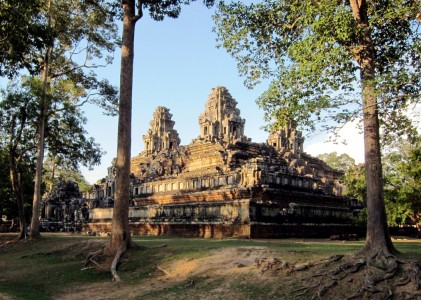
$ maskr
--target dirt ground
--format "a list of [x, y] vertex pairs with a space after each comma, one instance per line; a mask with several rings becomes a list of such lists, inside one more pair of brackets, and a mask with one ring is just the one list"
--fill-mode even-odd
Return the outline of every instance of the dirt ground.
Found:
[[161, 291], [178, 285], [182, 288], [193, 287], [195, 283], [193, 278], [199, 277], [211, 280], [217, 278], [223, 278], [222, 283], [202, 294], [189, 294], [188, 290], [185, 295], [183, 292], [171, 296], [169, 292], [165, 297], [169, 299], [177, 298], [183, 294], [183, 299], [238, 299], [238, 295], [234, 295], [230, 287], [239, 278], [247, 278], [247, 281], [256, 283], [260, 282], [268, 284], [268, 281], [275, 281], [273, 277], [262, 276], [261, 271], [256, 266], [256, 261], [263, 258], [269, 260], [275, 257], [274, 253], [265, 247], [241, 247], [239, 248], [227, 248], [211, 252], [208, 256], [195, 259], [183, 259], [157, 266], [156, 272], [148, 279], [135, 284], [115, 283], [107, 283], [93, 284], [77, 290], [73, 289], [57, 298], [66, 300], [77, 299], [143, 299], [143, 295], [149, 294], [153, 291]]

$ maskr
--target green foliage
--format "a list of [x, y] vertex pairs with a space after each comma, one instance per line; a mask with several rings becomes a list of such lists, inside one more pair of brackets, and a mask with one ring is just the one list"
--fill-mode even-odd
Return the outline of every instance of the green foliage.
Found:
[[317, 157], [325, 162], [331, 167], [340, 170], [346, 171], [354, 167], [355, 165], [355, 160], [347, 154], [345, 153], [338, 155], [337, 152], [332, 152], [330, 153], [324, 153], [317, 156]]
[[[86, 119], [83, 115], [80, 99], [86, 96], [86, 92], [84, 88], [76, 85], [74, 82], [68, 79], [56, 79], [50, 83], [49, 90], [49, 98], [51, 105], [48, 116], [45, 133], [45, 146], [49, 155], [59, 160], [61, 165], [76, 170], [80, 164], [88, 167], [99, 164], [102, 153], [97, 143], [95, 143], [93, 138], [86, 137], [86, 132], [83, 126], [85, 125]], [[3, 116], [10, 119], [18, 113], [25, 114], [25, 122], [21, 128], [16, 128], [17, 124], [12, 124], [10, 120], [3, 123], [2, 131], [5, 138], [10, 138], [15, 135], [12, 131], [22, 130], [22, 141], [15, 141], [22, 147], [30, 148], [33, 151], [26, 153], [35, 161], [34, 155], [36, 136], [36, 132], [39, 120], [38, 109], [38, 98], [42, 88], [42, 83], [40, 79], [36, 77], [27, 77], [22, 83], [18, 82], [12, 83], [8, 90], [3, 92], [4, 97], [0, 102], [4, 111]]]
[[0, 3], [0, 76], [6, 75], [11, 76], [17, 73], [18, 69], [25, 68], [31, 72], [36, 72], [40, 70], [36, 68], [36, 58], [30, 55], [34, 49], [41, 49], [46, 41], [49, 39], [49, 33], [45, 25], [40, 22], [42, 6], [44, 1], [40, 0], [23, 1], [19, 0], [2, 0]]
[[[181, 12], [181, 5], [189, 4], [196, 0], [169, 0], [161, 1], [147, 0], [143, 0], [138, 2], [138, 7], [141, 13], [140, 16], [142, 16], [142, 11], [147, 9], [151, 18], [157, 21], [162, 21], [166, 16], [172, 18], [178, 18]], [[208, 7], [210, 7], [214, 4], [215, 0], [203, 0], [202, 2]]]
[[[273, 80], [267, 91], [263, 93], [256, 102], [265, 110], [267, 121], [274, 120], [281, 126], [290, 119], [302, 126], [314, 131], [317, 125], [322, 123], [327, 130], [361, 116], [361, 86], [359, 74], [359, 43], [364, 32], [355, 22], [349, 1], [285, 1], [265, 0], [260, 3], [248, 5], [239, 2], [221, 3], [214, 17], [219, 43], [238, 61], [239, 74], [246, 77], [245, 84], [251, 88], [262, 79], [268, 78]], [[420, 11], [419, 1], [368, 1], [369, 30], [375, 57], [375, 83], [379, 101], [382, 126], [390, 131], [413, 132], [410, 120], [404, 113], [411, 103], [419, 102], [421, 77], [418, 71], [421, 67], [420, 50], [421, 45], [419, 24], [415, 17], [416, 13]]]
[[389, 222], [393, 225], [405, 224], [410, 220], [420, 228], [421, 228], [421, 146], [419, 141], [414, 144], [410, 144], [402, 140], [401, 143], [395, 151], [388, 153], [385, 157], [385, 165], [384, 169], [385, 175], [385, 199]]
[[[100, 67], [104, 67], [113, 61], [113, 53], [120, 43], [115, 22], [115, 16], [108, 1], [103, 0], [87, 1], [79, 1], [63, 0], [61, 1], [52, 1], [50, 7], [46, 6], [42, 13], [47, 26], [52, 33], [53, 40], [51, 44], [44, 44], [45, 50], [33, 53], [39, 58], [39, 62], [42, 66], [48, 59], [49, 67], [49, 84], [54, 85], [55, 98], [60, 100], [60, 92], [65, 91], [75, 98], [82, 98], [84, 102], [90, 102], [104, 108], [105, 114], [116, 115], [117, 111], [118, 97], [117, 89], [106, 80], [99, 80], [94, 70]], [[46, 52], [51, 47], [50, 57], [46, 57]]]
[[[10, 182], [5, 178], [9, 178], [10, 156], [14, 157], [22, 181], [25, 203], [29, 208], [33, 194], [34, 165], [36, 154], [36, 138], [38, 123], [38, 102], [37, 98], [39, 79], [31, 77], [25, 83], [15, 82], [5, 91], [1, 91], [0, 106], [0, 146], [3, 177], [1, 190], [2, 198], [6, 204], [2, 207], [12, 212], [7, 214], [16, 218], [16, 205], [11, 190]], [[51, 85], [51, 100], [54, 104], [54, 110], [50, 109], [50, 116], [46, 125], [45, 145], [49, 156], [54, 157], [58, 169], [62, 171], [62, 175], [70, 176], [79, 184], [82, 189], [89, 189], [89, 186], [77, 170], [80, 164], [88, 167], [100, 163], [102, 151], [92, 138], [86, 137], [86, 132], [83, 127], [86, 121], [78, 103], [79, 95], [83, 94], [83, 89], [76, 88], [71, 84], [64, 83], [58, 80], [56, 86]]]
[[[114, 49], [120, 45], [114, 13], [108, 0], [79, 1], [67, 0], [48, 0], [34, 1], [36, 8], [32, 11], [33, 15], [25, 15], [22, 9], [26, 5], [17, 5], [17, 1], [7, 0], [6, 5], [10, 13], [32, 22], [28, 26], [33, 24], [46, 30], [48, 34], [47, 38], [40, 38], [35, 41], [30, 40], [19, 59], [18, 63], [5, 56], [5, 66], [12, 69], [11, 73], [21, 67], [25, 67], [32, 75], [22, 79], [22, 92], [28, 100], [28, 105], [34, 109], [35, 115], [25, 116], [25, 124], [19, 127], [14, 126], [19, 118], [15, 117], [9, 128], [4, 128], [2, 135], [8, 140], [13, 141], [19, 136], [19, 145], [23, 145], [22, 141], [31, 141], [27, 144], [38, 148], [37, 165], [35, 169], [39, 172], [43, 158], [43, 151], [46, 147], [48, 155], [59, 159], [61, 164], [76, 171], [80, 163], [87, 166], [99, 164], [102, 152], [92, 138], [87, 138], [83, 126], [86, 122], [80, 107], [87, 102], [94, 103], [105, 109], [105, 113], [115, 115], [118, 101], [117, 90], [106, 80], [98, 79], [94, 70], [112, 62]], [[4, 28], [16, 28], [18, 32], [27, 28], [19, 19], [5, 18]], [[41, 173], [35, 176], [36, 195], [34, 195], [35, 211], [40, 199]], [[23, 103], [15, 102], [8, 109], [11, 116], [14, 109], [26, 111]], [[37, 234], [37, 216], [33, 215], [33, 235]], [[10, 48], [19, 47], [18, 41], [10, 39]], [[22, 132], [31, 138], [22, 139]], [[28, 153], [32, 160], [34, 155]], [[9, 153], [14, 149], [9, 147]], [[20, 155], [11, 154], [15, 157]]]
[[[395, 144], [395, 148], [391, 150], [385, 155], [383, 160], [384, 184], [384, 197], [388, 220], [388, 224], [393, 226], [411, 223], [421, 226], [421, 147], [419, 142], [412, 144], [402, 139]], [[350, 169], [345, 173], [344, 180], [346, 187], [345, 195], [349, 197], [355, 198], [362, 202], [366, 202], [366, 187], [365, 170], [363, 165], [359, 165]]]
[[[79, 96], [84, 97], [86, 102], [91, 102], [103, 108], [106, 114], [116, 115], [117, 111], [118, 95], [117, 89], [106, 80], [99, 80], [94, 71], [97, 68], [105, 66], [113, 61], [113, 53], [120, 43], [115, 22], [115, 15], [109, 2], [105, 0], [85, 1], [59, 0], [18, 1], [8, 0], [3, 5], [7, 6], [7, 11], [12, 15], [19, 15], [25, 12], [24, 8], [30, 9], [30, 3], [34, 3], [29, 15], [22, 16], [22, 18], [9, 18], [1, 19], [3, 25], [2, 29], [11, 27], [24, 31], [28, 29], [19, 21], [25, 17], [31, 18], [34, 26], [45, 29], [48, 33], [48, 38], [40, 38], [36, 39], [36, 45], [28, 45], [27, 52], [21, 52], [21, 64], [16, 67], [24, 67], [34, 75], [39, 75], [48, 61], [48, 83], [55, 84], [55, 91], [59, 94], [59, 86], [67, 90], [70, 85], [79, 90]], [[14, 36], [9, 33], [4, 33], [9, 35], [5, 39], [12, 47], [20, 47], [18, 43], [23, 40], [25, 35], [19, 36], [18, 40], [8, 39]], [[38, 97], [42, 98], [42, 83], [41, 80], [38, 84]], [[62, 80], [58, 83], [54, 83], [55, 80]], [[29, 38], [28, 42], [35, 43]]]
[[357, 199], [361, 202], [367, 202], [366, 181], [365, 176], [366, 176], [365, 172], [365, 168], [363, 164], [360, 164], [352, 168], [348, 169], [343, 178], [346, 189], [344, 194], [348, 197]]
[[14, 218], [18, 216], [16, 199], [11, 186], [10, 177], [10, 170], [15, 169], [20, 176], [16, 179], [21, 190], [23, 205], [25, 210], [29, 210], [30, 205], [33, 192], [33, 176], [35, 149], [34, 137], [36, 133], [37, 114], [34, 105], [33, 99], [30, 95], [19, 89], [19, 85], [10, 85], [8, 91], [0, 91], [0, 155], [1, 167], [0, 199], [2, 209], [2, 213], [8, 216], [8, 218]]

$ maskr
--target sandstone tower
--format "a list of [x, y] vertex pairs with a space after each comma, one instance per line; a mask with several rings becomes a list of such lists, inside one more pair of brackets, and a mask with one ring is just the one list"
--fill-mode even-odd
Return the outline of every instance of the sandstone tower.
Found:
[[180, 143], [180, 139], [177, 131], [173, 128], [175, 123], [172, 119], [172, 115], [167, 107], [158, 106], [153, 114], [153, 118], [150, 122], [150, 127], [147, 133], [143, 135], [144, 147], [146, 154], [150, 154], [155, 152], [159, 152], [163, 150], [173, 150], [177, 148]]
[[288, 121], [285, 126], [281, 127], [277, 130], [270, 133], [268, 139], [268, 144], [275, 148], [276, 150], [281, 151], [285, 150], [290, 151], [297, 153], [303, 152], [304, 137], [302, 135], [301, 131], [296, 130], [295, 126], [293, 126], [292, 121]]
[[199, 117], [200, 134], [199, 139], [211, 140], [216, 138], [227, 141], [231, 141], [240, 139], [244, 137], [244, 131], [245, 119], [242, 119], [240, 115], [240, 110], [236, 108], [237, 102], [230, 94], [226, 88], [218, 86], [212, 89], [212, 92], [209, 94], [208, 99], [205, 105], [205, 110]]

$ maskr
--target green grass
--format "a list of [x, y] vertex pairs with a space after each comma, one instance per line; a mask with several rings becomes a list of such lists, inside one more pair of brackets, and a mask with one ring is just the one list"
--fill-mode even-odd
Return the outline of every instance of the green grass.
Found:
[[[84, 286], [93, 283], [110, 282], [111, 278], [110, 273], [93, 269], [81, 271], [86, 254], [90, 251], [99, 249], [107, 240], [92, 237], [53, 235], [45, 235], [37, 242], [26, 242], [8, 245], [0, 249], [0, 294], [8, 295], [15, 299], [53, 299], [61, 294]], [[144, 237], [135, 236], [133, 240], [135, 244], [123, 261], [119, 268], [119, 274], [126, 285], [133, 285], [156, 275], [157, 266], [174, 260], [200, 258], [207, 255], [212, 251], [217, 251], [225, 248], [258, 247], [266, 247], [272, 249], [281, 260], [299, 264], [323, 258], [335, 254], [348, 254], [356, 252], [362, 248], [364, 241], [342, 243], [323, 240], [276, 240], [214, 239], [209, 240], [188, 238]], [[151, 290], [137, 299], [183, 299], [192, 293], [207, 294], [217, 290], [220, 285], [224, 283], [224, 279], [219, 277], [211, 278], [204, 276], [196, 276], [189, 279], [195, 284], [181, 283], [170, 285], [164, 290]], [[261, 299], [263, 295], [276, 297], [278, 291], [272, 287], [247, 281], [240, 277], [230, 287], [231, 295], [221, 295], [221, 299], [241, 295], [241, 299]], [[396, 247], [401, 253], [399, 257], [421, 261], [421, 241], [393, 241]], [[219, 297], [215, 292], [215, 300]], [[157, 247], [163, 244], [167, 246]]]
[[106, 273], [97, 271], [93, 269], [81, 272], [82, 265], [84, 258], [82, 254], [68, 255], [71, 250], [72, 246], [67, 247], [63, 247], [64, 244], [72, 243], [77, 246], [84, 239], [76, 238], [72, 239], [56, 237], [43, 237], [41, 241], [21, 243], [15, 245], [11, 245], [1, 249], [0, 258], [3, 262], [1, 269], [0, 286], [0, 291], [10, 295], [17, 299], [49, 299], [63, 289], [63, 287], [68, 288], [82, 284], [104, 280], [110, 280], [110, 275]]

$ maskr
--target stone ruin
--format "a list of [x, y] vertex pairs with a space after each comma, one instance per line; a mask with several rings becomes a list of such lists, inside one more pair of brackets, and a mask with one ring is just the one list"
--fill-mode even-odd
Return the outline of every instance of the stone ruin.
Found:
[[[129, 216], [131, 229], [133, 234], [154, 235], [169, 234], [190, 236], [209, 237], [243, 236], [248, 237], [323, 236], [328, 236], [352, 231], [352, 215], [357, 203], [342, 196], [343, 187], [340, 180], [342, 172], [331, 168], [322, 161], [303, 152], [304, 137], [290, 122], [284, 127], [270, 133], [267, 143], [254, 143], [244, 135], [245, 120], [241, 118], [237, 103], [225, 87], [215, 87], [209, 96], [204, 111], [199, 117], [200, 135], [188, 145], [182, 145], [168, 109], [164, 107], [157, 107], [148, 131], [143, 137], [145, 150], [131, 159], [131, 202]], [[84, 225], [85, 231], [110, 231], [113, 209], [107, 206], [114, 200], [114, 170], [110, 166], [108, 174], [89, 196], [97, 205], [90, 210], [89, 222]]]
[[48, 193], [45, 199], [42, 203], [41, 214], [41, 230], [44, 231], [67, 231], [65, 232], [81, 231], [84, 224], [89, 218], [89, 207], [79, 190], [78, 184], [76, 182], [69, 180], [63, 180], [60, 178], [58, 184], [54, 187], [52, 191]]

